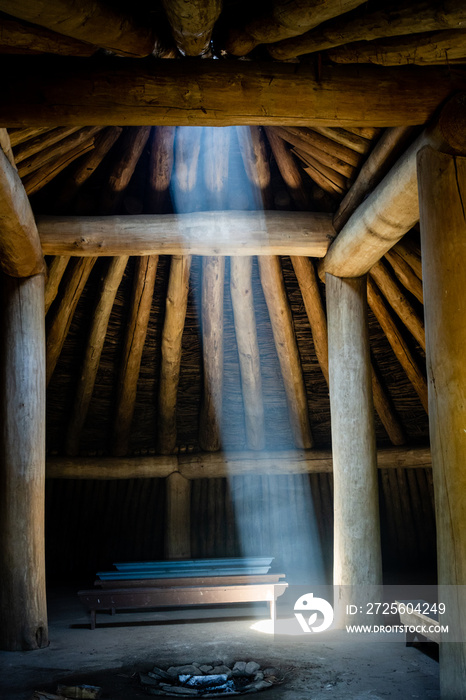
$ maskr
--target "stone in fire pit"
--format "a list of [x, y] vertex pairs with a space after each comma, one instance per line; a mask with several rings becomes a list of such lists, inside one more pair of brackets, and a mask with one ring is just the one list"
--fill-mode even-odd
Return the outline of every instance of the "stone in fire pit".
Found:
[[166, 671], [156, 666], [146, 674], [140, 673], [140, 681], [147, 693], [154, 695], [164, 695], [169, 696], [211, 698], [226, 695], [234, 695], [257, 692], [271, 688], [275, 684], [282, 682], [283, 676], [277, 667], [269, 667], [262, 669], [256, 661], [238, 661], [230, 668], [221, 661], [215, 661], [211, 663], [199, 664], [195, 662], [180, 666], [171, 666]]

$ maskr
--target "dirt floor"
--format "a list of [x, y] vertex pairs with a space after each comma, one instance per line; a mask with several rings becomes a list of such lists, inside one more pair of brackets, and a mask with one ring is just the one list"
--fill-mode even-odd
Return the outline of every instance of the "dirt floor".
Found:
[[312, 637], [265, 634], [260, 623], [268, 616], [265, 607], [252, 608], [232, 606], [223, 608], [98, 615], [96, 631], [89, 630], [88, 617], [73, 590], [52, 591], [49, 597], [49, 648], [33, 652], [0, 652], [0, 699], [5, 700], [30, 700], [34, 690], [56, 691], [57, 682], [70, 684], [85, 683], [103, 687], [102, 700], [134, 700], [148, 697], [138, 685], [137, 672], [150, 670], [154, 665], [165, 667], [193, 662], [207, 663], [223, 660], [228, 666], [238, 660], [255, 660], [263, 666], [277, 666], [286, 674], [283, 684], [261, 693], [259, 697], [286, 700], [321, 700], [325, 698], [375, 700], [419, 698], [425, 700], [438, 699], [438, 662], [413, 647], [407, 648], [403, 642], [344, 641], [340, 631], [328, 631]]

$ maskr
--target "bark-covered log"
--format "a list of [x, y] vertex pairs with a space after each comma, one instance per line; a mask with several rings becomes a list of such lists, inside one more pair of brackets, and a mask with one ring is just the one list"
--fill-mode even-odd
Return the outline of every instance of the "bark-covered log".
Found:
[[184, 214], [171, 214], [155, 216], [63, 217], [37, 216], [37, 222], [44, 253], [49, 255], [102, 256], [165, 254], [180, 255], [187, 254], [210, 255], [271, 255], [290, 254], [323, 257], [334, 235], [330, 214], [320, 213], [268, 211], [212, 211]]
[[0, 0], [0, 10], [12, 16], [55, 31], [59, 33], [109, 50], [122, 56], [147, 56], [154, 50], [156, 38], [152, 27], [146, 23], [135, 21], [130, 15], [114, 10], [99, 0], [81, 0], [79, 4], [70, 0], [7, 0]]
[[99, 48], [91, 44], [74, 39], [38, 26], [29, 25], [2, 17], [0, 21], [0, 52], [10, 54], [35, 54], [46, 53], [67, 56], [78, 56], [83, 57], [92, 56]]
[[271, 54], [274, 58], [282, 60], [308, 53], [319, 52], [334, 47], [361, 41], [367, 41], [392, 36], [399, 36], [431, 31], [466, 28], [466, 19], [462, 0], [448, 0], [442, 4], [441, 11], [438, 4], [422, 0], [414, 4], [401, 2], [386, 9], [368, 13], [365, 7], [363, 12], [356, 12], [347, 17], [337, 17], [326, 24], [296, 38], [268, 47]]
[[125, 190], [129, 183], [134, 173], [137, 164], [149, 137], [150, 131], [150, 127], [129, 128], [120, 141], [120, 155], [116, 161], [109, 177], [101, 199], [100, 209], [102, 214], [111, 214], [117, 211]]
[[187, 60], [150, 62], [104, 59], [84, 65], [80, 59], [37, 57], [0, 57], [3, 75], [0, 121], [8, 127], [66, 125], [177, 125], [204, 126], [249, 125], [330, 126], [343, 127], [415, 125], [425, 123], [442, 101], [455, 91], [466, 88], [465, 68], [350, 66], [324, 65], [317, 79], [313, 66], [274, 63]]

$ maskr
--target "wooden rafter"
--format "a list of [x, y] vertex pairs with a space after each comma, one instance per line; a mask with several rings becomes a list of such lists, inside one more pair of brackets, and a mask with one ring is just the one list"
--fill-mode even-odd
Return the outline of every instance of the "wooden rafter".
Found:
[[153, 255], [138, 258], [136, 266], [129, 319], [127, 324], [121, 362], [118, 379], [115, 418], [113, 426], [112, 455], [117, 456], [122, 456], [126, 454], [129, 447], [130, 433], [136, 398], [137, 386], [144, 344], [146, 337], [152, 303], [158, 260], [158, 256]]
[[222, 0], [192, 0], [188, 3], [184, 0], [162, 0], [171, 27], [173, 36], [178, 47], [185, 56], [197, 56], [206, 54], [209, 50], [211, 36], [214, 25], [220, 14], [222, 7]]
[[44, 309], [46, 314], [57, 295], [59, 286], [68, 264], [70, 257], [68, 256], [55, 256], [52, 261], [48, 269], [45, 287]]
[[117, 211], [124, 193], [133, 175], [138, 162], [149, 137], [150, 131], [150, 127], [134, 127], [127, 130], [120, 140], [120, 156], [115, 163], [112, 172], [109, 177], [101, 198], [100, 210], [102, 214], [110, 214]]
[[297, 447], [310, 448], [313, 442], [309, 420], [307, 396], [291, 311], [287, 296], [279, 258], [275, 256], [260, 256], [259, 261], [260, 278], [268, 310], [285, 390], [288, 408], [290, 426], [294, 442]]
[[248, 448], [259, 450], [265, 448], [265, 433], [264, 410], [258, 341], [252, 290], [252, 257], [231, 257], [230, 262], [230, 287], [233, 309], [236, 338], [238, 349], [245, 420], [246, 438]]
[[92, 317], [92, 321], [78, 383], [71, 416], [67, 431], [65, 447], [66, 454], [73, 456], [78, 454], [81, 431], [84, 425], [92, 395], [105, 339], [110, 315], [118, 288], [122, 279], [128, 261], [128, 257], [111, 258], [100, 284], [97, 298], [98, 300]]
[[113, 10], [102, 2], [91, 0], [83, 0], [78, 4], [70, 0], [50, 0], [38, 3], [30, 0], [0, 0], [0, 10], [12, 16], [55, 31], [61, 34], [105, 48], [121, 55], [132, 56], [147, 56], [154, 50], [156, 38], [152, 27], [134, 21], [129, 15]]

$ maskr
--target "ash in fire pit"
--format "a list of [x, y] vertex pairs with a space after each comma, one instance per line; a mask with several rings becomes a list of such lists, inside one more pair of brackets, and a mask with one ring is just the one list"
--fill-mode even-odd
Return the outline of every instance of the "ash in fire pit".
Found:
[[140, 673], [140, 681], [146, 691], [152, 695], [165, 695], [170, 696], [210, 698], [225, 695], [235, 695], [256, 692], [268, 689], [284, 679], [278, 668], [270, 667], [262, 669], [256, 661], [238, 661], [230, 668], [221, 661], [216, 661], [209, 664], [199, 664], [194, 662], [187, 665], [172, 667], [164, 670], [156, 666], [146, 674]]

